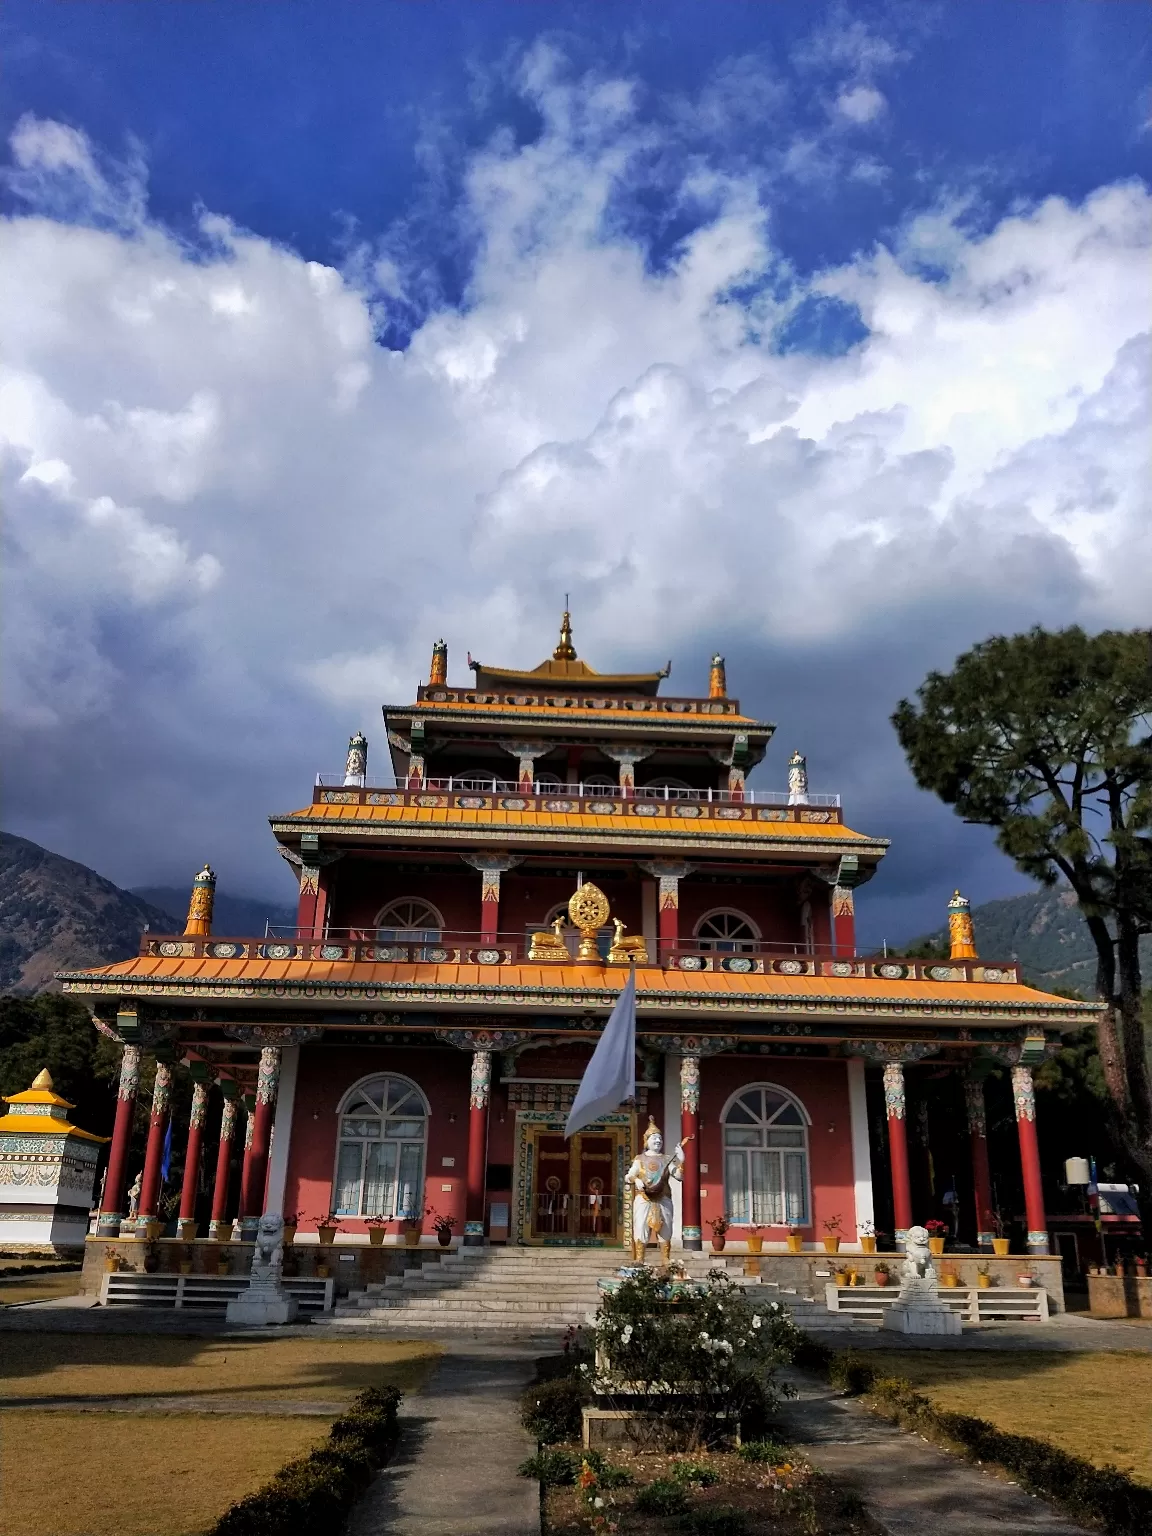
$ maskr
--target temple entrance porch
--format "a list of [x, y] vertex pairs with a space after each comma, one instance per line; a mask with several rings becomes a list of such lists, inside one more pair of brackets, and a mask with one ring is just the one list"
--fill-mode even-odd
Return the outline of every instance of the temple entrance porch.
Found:
[[624, 1185], [624, 1172], [632, 1161], [636, 1139], [636, 1116], [625, 1113], [606, 1116], [568, 1141], [564, 1135], [566, 1112], [522, 1111], [516, 1116], [514, 1178], [510, 1241], [524, 1245], [619, 1247], [630, 1224], [630, 1205]]

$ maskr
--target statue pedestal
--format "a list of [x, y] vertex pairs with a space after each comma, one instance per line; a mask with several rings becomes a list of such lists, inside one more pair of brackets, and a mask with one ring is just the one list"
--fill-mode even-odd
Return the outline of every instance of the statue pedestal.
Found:
[[253, 1286], [228, 1303], [226, 1311], [227, 1324], [252, 1327], [289, 1324], [297, 1319], [299, 1308], [295, 1299], [278, 1287], [261, 1287]]
[[962, 1333], [962, 1324], [959, 1316], [941, 1303], [927, 1304], [921, 1302], [914, 1305], [896, 1304], [886, 1310], [883, 1319], [883, 1328], [907, 1334], [918, 1335], [956, 1336]]

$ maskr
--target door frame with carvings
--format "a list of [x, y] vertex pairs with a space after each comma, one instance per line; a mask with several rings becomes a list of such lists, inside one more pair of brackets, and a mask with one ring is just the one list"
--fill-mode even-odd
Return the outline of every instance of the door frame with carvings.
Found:
[[[622, 1247], [631, 1226], [630, 1191], [624, 1189], [624, 1175], [635, 1154], [636, 1116], [626, 1113], [603, 1116], [581, 1134], [613, 1137], [615, 1157], [614, 1181], [617, 1192], [610, 1231], [602, 1235], [582, 1235], [576, 1230], [558, 1234], [537, 1234], [533, 1218], [541, 1184], [541, 1175], [536, 1146], [541, 1136], [563, 1135], [567, 1112], [521, 1111], [517, 1114], [515, 1160], [512, 1198], [513, 1218], [512, 1242], [533, 1246]], [[574, 1137], [571, 1149], [570, 1184], [577, 1187], [578, 1149]]]

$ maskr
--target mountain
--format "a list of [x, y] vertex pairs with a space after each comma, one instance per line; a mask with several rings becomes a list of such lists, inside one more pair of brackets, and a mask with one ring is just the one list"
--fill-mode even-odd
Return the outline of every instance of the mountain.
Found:
[[[264, 934], [266, 922], [278, 927], [296, 925], [296, 907], [254, 898], [233, 896], [218, 890], [214, 901], [213, 930], [220, 935], [232, 937], [252, 937]], [[191, 887], [186, 888], [168, 887], [133, 887], [130, 894], [158, 908], [168, 916], [167, 923], [168, 931], [183, 929]]]
[[[1088, 998], [1095, 995], [1096, 967], [1095, 949], [1071, 891], [1058, 887], [989, 902], [972, 909], [977, 951], [987, 959], [1018, 960], [1026, 979], [1037, 985], [1073, 990]], [[1145, 940], [1140, 947], [1145, 979], [1152, 982], [1152, 940]], [[905, 949], [927, 942], [946, 943], [948, 931], [943, 928], [910, 943]]]
[[143, 927], [166, 929], [171, 926], [167, 913], [108, 881], [85, 866], [55, 854], [25, 839], [0, 831], [0, 992], [35, 993], [52, 986], [54, 971], [109, 963], [137, 953]]

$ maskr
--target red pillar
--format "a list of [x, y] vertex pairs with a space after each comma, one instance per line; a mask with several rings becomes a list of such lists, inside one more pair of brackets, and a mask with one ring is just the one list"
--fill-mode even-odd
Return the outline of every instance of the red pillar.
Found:
[[699, 1107], [700, 1077], [700, 1055], [684, 1054], [680, 1059], [681, 1125], [681, 1140], [684, 1150], [684, 1161], [682, 1175], [682, 1240], [685, 1250], [700, 1250], [702, 1246], [702, 1228], [700, 1182]]
[[833, 954], [837, 956], [854, 956], [856, 947], [853, 892], [851, 888], [837, 885], [832, 888], [831, 899], [831, 917]]
[[465, 1219], [463, 1242], [465, 1246], [479, 1246], [484, 1244], [485, 1190], [489, 1108], [491, 1080], [491, 1052], [484, 1047], [472, 1051]]
[[993, 1236], [992, 1201], [989, 1158], [987, 1140], [984, 1092], [982, 1080], [970, 1077], [965, 1080], [965, 1094], [971, 1151], [977, 1243], [980, 1248], [991, 1250]]
[[1030, 1253], [1048, 1254], [1049, 1248], [1035, 1119], [1036, 1107], [1031, 1067], [1018, 1064], [1011, 1072], [1022, 1166], [1027, 1227], [1027, 1245]]
[[231, 1222], [227, 1219], [232, 1143], [234, 1135], [237, 1111], [237, 1100], [226, 1097], [223, 1105], [209, 1233], [210, 1237], [222, 1240], [227, 1236], [223, 1228], [231, 1229]]
[[280, 1048], [266, 1045], [261, 1052], [255, 1103], [249, 1118], [250, 1133], [246, 1141], [246, 1152], [243, 1166], [240, 1199], [240, 1215], [245, 1234], [254, 1229], [263, 1210], [269, 1152], [280, 1064]]
[[898, 1247], [902, 1246], [908, 1230], [912, 1225], [912, 1214], [905, 1114], [905, 1091], [903, 1065], [898, 1061], [890, 1061], [884, 1067], [884, 1086], [887, 1117], [894, 1208], [895, 1240]]
[[196, 1198], [198, 1187], [203, 1127], [207, 1108], [208, 1089], [206, 1084], [198, 1080], [194, 1083], [184, 1167], [179, 1214], [180, 1221], [194, 1220]]
[[481, 916], [481, 944], [485, 946], [496, 946], [498, 937], [501, 874], [499, 869], [482, 869]]
[[160, 1192], [163, 1149], [170, 1111], [171, 1083], [171, 1066], [163, 1061], [157, 1061], [156, 1071], [138, 1213], [140, 1218], [152, 1218], [157, 1214]]
[[116, 1114], [102, 1201], [97, 1226], [97, 1234], [102, 1237], [116, 1237], [126, 1210], [127, 1164], [135, 1103], [138, 1090], [140, 1050], [136, 1045], [126, 1045], [123, 1049]]
[[678, 877], [662, 874], [658, 878], [658, 936], [659, 960], [661, 964], [677, 956], [679, 946]]

